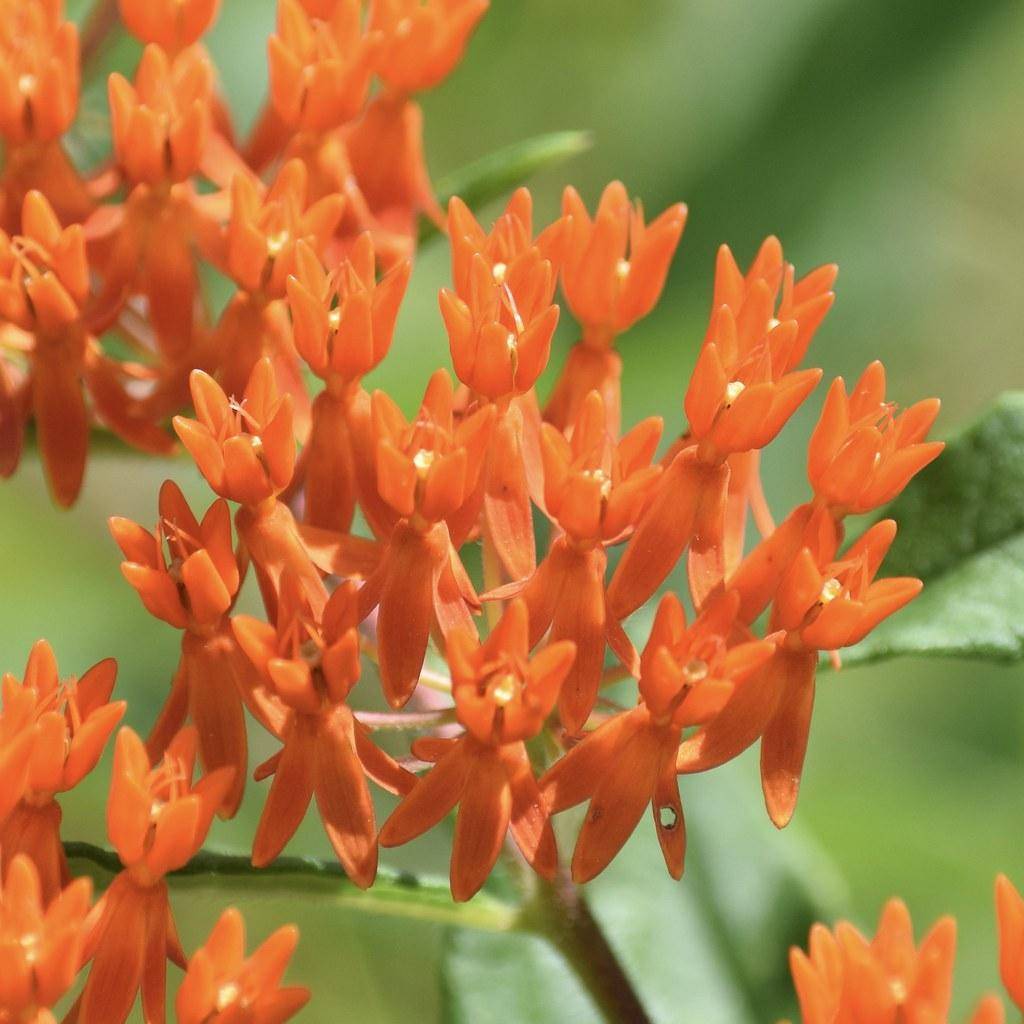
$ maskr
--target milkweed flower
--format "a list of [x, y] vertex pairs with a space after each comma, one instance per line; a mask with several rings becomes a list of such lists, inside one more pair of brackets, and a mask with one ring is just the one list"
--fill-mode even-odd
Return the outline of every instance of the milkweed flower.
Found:
[[181, 416], [174, 417], [174, 429], [215, 494], [242, 505], [235, 518], [239, 536], [253, 560], [264, 601], [272, 612], [281, 574], [288, 567], [299, 577], [318, 609], [326, 600], [326, 591], [320, 577], [303, 548], [291, 510], [276, 497], [291, 483], [295, 462], [295, 441], [292, 420], [293, 400], [289, 394], [279, 394], [271, 360], [265, 356], [256, 363], [241, 399], [229, 398], [213, 378], [201, 370], [194, 370], [189, 379], [197, 420]]
[[607, 616], [604, 586], [606, 547], [622, 541], [631, 531], [656, 488], [662, 468], [650, 464], [662, 433], [658, 416], [642, 421], [617, 443], [609, 436], [605, 404], [599, 392], [591, 391], [581, 408], [569, 440], [551, 424], [543, 424], [542, 453], [544, 472], [544, 497], [548, 514], [563, 532], [552, 543], [545, 558], [521, 591], [530, 611], [531, 640], [536, 643], [550, 626], [553, 639], [574, 641], [577, 655], [561, 691], [559, 710], [563, 726], [572, 734], [580, 732], [597, 699], [609, 631], [618, 625]]
[[796, 804], [811, 721], [819, 652], [857, 644], [879, 623], [914, 599], [922, 588], [921, 581], [910, 578], [874, 579], [897, 531], [892, 519], [874, 524], [839, 560], [825, 563], [809, 548], [803, 548], [782, 579], [772, 610], [769, 628], [780, 636], [775, 656], [741, 687], [714, 719], [681, 745], [677, 766], [680, 771], [701, 771], [727, 762], [761, 737], [761, 774], [767, 809], [772, 820], [780, 829], [789, 822]]
[[702, 615], [688, 628], [682, 606], [675, 594], [667, 594], [660, 602], [641, 662], [639, 686], [640, 702], [634, 709], [616, 714], [568, 750], [541, 778], [542, 793], [552, 813], [589, 800], [588, 814], [578, 837], [572, 863], [573, 880], [582, 884], [600, 873], [624, 845], [649, 804], [652, 808], [654, 823], [668, 871], [677, 880], [683, 873], [686, 842], [685, 825], [676, 772], [676, 760], [683, 730], [712, 719], [737, 687], [773, 654], [774, 644], [762, 640], [730, 645], [729, 638], [738, 611], [738, 597], [732, 593], [710, 604]]
[[230, 765], [236, 774], [219, 812], [229, 817], [235, 813], [243, 795], [249, 754], [242, 702], [255, 690], [254, 674], [248, 660], [237, 647], [228, 617], [236, 600], [245, 570], [232, 546], [231, 513], [223, 498], [211, 505], [200, 523], [195, 517], [177, 485], [167, 480], [160, 488], [158, 525], [153, 533], [126, 518], [114, 517], [109, 520], [110, 531], [125, 557], [120, 570], [152, 615], [183, 631], [180, 660], [174, 674], [170, 692], [146, 743], [150, 760], [158, 760], [188, 717], [196, 724], [199, 753], [206, 771]]
[[868, 366], [852, 391], [847, 394], [842, 378], [837, 378], [831, 387], [809, 445], [808, 456], [808, 476], [818, 498], [830, 507], [836, 517], [867, 512], [886, 504], [899, 494], [914, 475], [935, 459], [943, 451], [944, 443], [924, 440], [940, 409], [939, 399], [927, 399], [916, 403], [897, 415], [894, 404], [885, 402], [885, 371], [881, 363], [876, 361]]
[[297, 0], [280, 0], [278, 7], [277, 33], [270, 37], [268, 48], [271, 96], [275, 110], [284, 123], [297, 131], [320, 133], [336, 128], [356, 117], [365, 102], [379, 40], [377, 32], [363, 32], [361, 0], [338, 0], [324, 18], [313, 18]]
[[530, 497], [530, 477], [539, 475], [527, 433], [537, 433], [535, 403], [514, 400], [528, 394], [548, 362], [552, 337], [558, 321], [558, 306], [553, 303], [561, 246], [567, 224], [563, 217], [533, 237], [532, 197], [527, 189], [518, 189], [490, 231], [486, 233], [462, 201], [454, 197], [448, 208], [454, 290], [442, 289], [439, 298], [456, 375], [472, 392], [497, 405], [495, 433], [483, 474], [483, 529], [503, 565], [514, 581], [528, 577], [537, 566]]
[[380, 673], [385, 696], [395, 708], [405, 705], [418, 682], [432, 626], [436, 623], [445, 638], [458, 626], [474, 630], [471, 612], [480, 604], [457, 551], [468, 531], [458, 518], [476, 491], [493, 425], [493, 406], [484, 406], [455, 425], [452, 382], [442, 369], [431, 376], [417, 417], [410, 424], [387, 394], [377, 390], [372, 397], [377, 489], [390, 523], [379, 565], [360, 590], [361, 618], [377, 607], [377, 635]]
[[187, 964], [175, 928], [165, 874], [184, 866], [202, 846], [214, 816], [232, 783], [231, 768], [219, 768], [192, 783], [198, 742], [194, 728], [183, 729], [169, 743], [161, 763], [152, 766], [141, 739], [128, 727], [120, 729], [116, 742], [107, 812], [107, 833], [124, 867], [100, 899], [86, 947], [92, 966], [78, 1005], [78, 1021], [82, 1024], [124, 1024], [140, 991], [146, 1020], [163, 1020], [165, 1012], [167, 958], [184, 968]]
[[435, 764], [396, 808], [381, 830], [380, 841], [383, 846], [399, 846], [435, 826], [458, 804], [450, 877], [453, 897], [459, 901], [468, 900], [480, 889], [493, 867], [509, 832], [527, 861], [543, 877], [552, 879], [558, 866], [555, 838], [524, 743], [538, 733], [557, 700], [558, 690], [570, 668], [575, 651], [571, 641], [552, 642], [531, 657], [526, 604], [515, 600], [482, 645], [470, 631], [456, 630], [447, 640], [457, 718], [466, 731], [456, 739], [425, 738], [413, 744], [413, 753]]
[[277, 929], [249, 957], [245, 957], [245, 925], [241, 914], [235, 908], [229, 908], [221, 914], [205, 944], [192, 955], [177, 995], [175, 1006], [178, 1024], [282, 1024], [301, 1010], [311, 995], [305, 987], [279, 987], [298, 940], [298, 929], [290, 925]]
[[279, 710], [273, 729], [284, 748], [256, 772], [259, 779], [273, 773], [274, 779], [253, 843], [252, 863], [259, 868], [274, 860], [294, 834], [314, 796], [330, 842], [351, 880], [364, 889], [373, 883], [377, 868], [377, 846], [374, 807], [366, 780], [367, 774], [392, 792], [407, 792], [415, 778], [377, 748], [345, 702], [360, 673], [356, 585], [350, 581], [334, 590], [319, 621], [298, 581], [292, 575], [283, 576], [275, 626], [247, 616], [237, 616], [232, 623], [239, 643], [258, 671]]
[[441, 227], [445, 218], [434, 196], [424, 154], [422, 109], [411, 95], [440, 84], [462, 57], [468, 38], [489, 6], [488, 0], [433, 0], [427, 3], [408, 0], [386, 0], [371, 6], [368, 29], [379, 34], [379, 47], [373, 65], [385, 88], [373, 98], [360, 118], [344, 130], [344, 146], [356, 183], [357, 199], [353, 207], [359, 227], [372, 231], [378, 252], [387, 267], [412, 254], [415, 247], [419, 213], [423, 213]]
[[377, 280], [374, 242], [370, 233], [361, 234], [346, 259], [328, 274], [312, 249], [302, 242], [296, 247], [294, 275], [288, 278], [287, 289], [293, 324], [295, 346], [307, 365], [327, 385], [314, 401], [311, 433], [302, 455], [306, 522], [316, 527], [346, 533], [350, 527], [363, 479], [361, 501], [373, 503], [370, 408], [369, 397], [360, 384], [362, 377], [380, 363], [389, 351], [400, 305], [408, 283], [411, 265], [407, 259], [397, 264]]
[[83, 220], [94, 204], [86, 185], [63, 150], [60, 139], [73, 122], [78, 107], [80, 80], [78, 31], [73, 23], [64, 19], [63, 0], [5, 0], [0, 5], [0, 137], [5, 142], [4, 166], [0, 176], [0, 228], [12, 232], [18, 229], [25, 194], [36, 189], [49, 196], [64, 224]]
[[238, 290], [223, 313], [211, 340], [217, 367], [217, 377], [227, 394], [241, 394], [257, 361], [265, 355], [272, 359], [278, 384], [293, 397], [296, 430], [304, 438], [309, 430], [309, 401], [283, 300], [289, 275], [295, 274], [297, 245], [309, 245], [316, 254], [323, 254], [339, 222], [346, 200], [336, 193], [314, 202], [308, 201], [308, 174], [301, 160], [290, 160], [281, 168], [269, 190], [246, 174], [237, 174], [232, 181], [230, 218], [210, 257], [237, 283]]
[[851, 924], [840, 922], [833, 933], [820, 924], [812, 927], [808, 953], [796, 948], [791, 951], [790, 963], [804, 1024], [843, 1024], [864, 1021], [880, 1024], [897, 1024], [900, 1020], [947, 1021], [949, 1012], [956, 941], [956, 925], [952, 918], [941, 918], [917, 947], [908, 910], [900, 900], [891, 900], [884, 908], [875, 937], [867, 940]]
[[119, 0], [118, 4], [120, 16], [128, 31], [144, 43], [157, 45], [170, 54], [176, 54], [197, 42], [216, 20], [221, 0]]
[[621, 416], [620, 386], [622, 359], [613, 349], [614, 339], [648, 314], [658, 301], [686, 222], [687, 208], [682, 203], [671, 206], [649, 224], [645, 224], [642, 204], [631, 202], [624, 185], [616, 180], [604, 189], [594, 217], [590, 216], [578, 192], [570, 186], [563, 193], [562, 212], [569, 222], [561, 275], [562, 289], [571, 312], [581, 326], [582, 338], [571, 350], [545, 411], [546, 420], [563, 429], [575, 421], [581, 403], [590, 390], [598, 390], [604, 398], [612, 432], [619, 433]]
[[78, 678], [60, 679], [54, 651], [44, 639], [32, 646], [22, 681], [7, 673], [2, 678], [3, 711], [0, 720], [0, 736], [33, 729], [35, 734], [25, 776], [25, 788], [20, 802], [5, 817], [0, 813], [0, 852], [6, 861], [21, 852], [30, 857], [36, 866], [44, 898], [49, 902], [71, 881], [60, 837], [61, 809], [55, 796], [74, 788], [96, 766], [110, 736], [125, 713], [125, 701], [110, 701], [118, 667], [112, 658], [101, 661]]
[[15, 421], [2, 438], [7, 447], [1, 460], [13, 469], [20, 457], [24, 417], [31, 413], [35, 420], [45, 469], [55, 500], [64, 507], [73, 503], [80, 491], [87, 457], [90, 417], [84, 390], [92, 400], [92, 412], [127, 442], [153, 452], [167, 452], [170, 440], [157, 426], [133, 415], [120, 382], [118, 364], [104, 355], [92, 333], [89, 315], [89, 268], [82, 226], [62, 228], [52, 207], [39, 191], [27, 193], [22, 211], [22, 233], [11, 237], [0, 230], [0, 316], [23, 332], [17, 338], [28, 366], [22, 412], [11, 410]]
[[51, 898], [45, 894], [35, 865], [30, 857], [21, 854], [11, 858], [0, 887], [0, 1019], [22, 1024], [55, 1024], [52, 1008], [71, 987], [81, 966], [92, 887], [88, 878], [77, 879]]

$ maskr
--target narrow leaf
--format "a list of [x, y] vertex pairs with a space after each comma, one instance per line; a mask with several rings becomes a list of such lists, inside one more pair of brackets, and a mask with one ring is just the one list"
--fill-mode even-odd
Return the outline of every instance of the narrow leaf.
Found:
[[[471, 208], [475, 209], [521, 185], [534, 174], [563, 162], [588, 150], [592, 144], [591, 134], [581, 131], [561, 131], [547, 134], [523, 141], [496, 151], [447, 176], [436, 184], [440, 204], [444, 207], [452, 196], [457, 195]], [[439, 234], [435, 225], [427, 221], [421, 223], [420, 245]]]

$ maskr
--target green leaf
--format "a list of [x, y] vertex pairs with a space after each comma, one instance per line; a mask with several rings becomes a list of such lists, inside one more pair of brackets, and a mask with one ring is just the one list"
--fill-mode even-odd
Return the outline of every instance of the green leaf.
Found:
[[[168, 876], [175, 888], [214, 889], [220, 892], [234, 888], [288, 896], [374, 915], [428, 921], [487, 931], [504, 932], [514, 927], [517, 919], [516, 908], [487, 894], [480, 894], [468, 903], [454, 903], [446, 882], [381, 868], [374, 886], [364, 891], [347, 879], [339, 864], [308, 857], [285, 856], [262, 869], [253, 868], [247, 855], [204, 849], [184, 867]], [[67, 842], [65, 851], [75, 875], [88, 875], [99, 885], [105, 885], [122, 868], [116, 853], [87, 843]]]
[[910, 606], [880, 626], [844, 658], [844, 662], [857, 663], [901, 655], [965, 656], [1010, 663], [1024, 657], [1024, 391], [1004, 394], [990, 410], [951, 439], [944, 454], [916, 478], [885, 513], [898, 521], [900, 531], [883, 568], [885, 576], [917, 576], [925, 581], [925, 590]]
[[[791, 943], [806, 944], [808, 929], [814, 920], [831, 920], [845, 902], [845, 892], [829, 862], [793, 827], [778, 835], [767, 819], [760, 798], [755, 761], [748, 757], [698, 779], [682, 779], [690, 840], [686, 875], [680, 883], [672, 880], [665, 870], [650, 818], [645, 816], [629, 843], [601, 877], [584, 889], [588, 903], [655, 1024], [763, 1024], [793, 1010], [786, 952]], [[534, 1024], [584, 1024], [601, 1019], [591, 999], [558, 951], [541, 939], [516, 933], [502, 936], [457, 931], [451, 934], [443, 964], [444, 1019], [451, 1024], [502, 1024], [510, 1020], [527, 1020]]]
[[[592, 144], [591, 134], [581, 131], [561, 131], [547, 134], [523, 141], [496, 151], [447, 176], [437, 183], [438, 198], [443, 208], [452, 196], [459, 196], [469, 207], [474, 209], [521, 185], [534, 174], [559, 164], [588, 150]], [[421, 224], [420, 245], [439, 234], [437, 227], [425, 219]]]

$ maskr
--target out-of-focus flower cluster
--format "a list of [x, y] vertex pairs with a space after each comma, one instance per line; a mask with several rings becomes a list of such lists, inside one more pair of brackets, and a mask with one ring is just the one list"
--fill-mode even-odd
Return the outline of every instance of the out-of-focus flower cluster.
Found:
[[[599, 874], [650, 810], [669, 873], [682, 876], [687, 839], [678, 778], [717, 767], [759, 741], [767, 812], [780, 828], [794, 814], [821, 656], [854, 644], [921, 590], [917, 579], [876, 579], [897, 527], [884, 519], [846, 546], [843, 520], [885, 506], [942, 447], [925, 439], [939, 405], [926, 400], [897, 413], [877, 362], [849, 389], [840, 378], [830, 387], [807, 454], [811, 497], [775, 525], [761, 487], [760, 457], [822, 378], [805, 355], [833, 300], [833, 265], [799, 276], [770, 237], [745, 270], [721, 247], [707, 332], [689, 382], [676, 359], [681, 415], [668, 432], [658, 416], [622, 428], [620, 338], [657, 304], [687, 217], [680, 203], [650, 220], [618, 181], [605, 188], [594, 213], [571, 187], [554, 222], [536, 225], [530, 193], [520, 188], [488, 229], [458, 197], [439, 210], [424, 163], [422, 112], [414, 97], [452, 71], [488, 2], [476, 0], [281, 0], [269, 47], [270, 95], [249, 139], [238, 139], [202, 38], [218, 12], [215, 0], [120, 0], [123, 23], [146, 44], [133, 80], [110, 76], [111, 162], [87, 175], [69, 161], [61, 139], [75, 117], [79, 79], [78, 36], [56, 0], [0, 0], [0, 322], [0, 472], [13, 473], [32, 423], [55, 500], [70, 505], [81, 489], [91, 428], [100, 425], [147, 452], [188, 451], [214, 498], [200, 515], [171, 481], [160, 490], [154, 528], [111, 518], [125, 578], [151, 614], [181, 632], [181, 654], [165, 705], [145, 742], [128, 728], [117, 735], [106, 824], [123, 869], [90, 912], [88, 887], [68, 877], [57, 798], [94, 767], [125, 709], [111, 699], [115, 666], [105, 661], [77, 681], [61, 682], [48, 646], [36, 647], [23, 680], [5, 677], [0, 725], [0, 849], [15, 945], [0, 945], [0, 1009], [43, 1021], [82, 963], [93, 963], [72, 1015], [83, 1024], [125, 1021], [139, 992], [147, 1020], [163, 1019], [167, 958], [188, 969], [177, 1000], [180, 1021], [284, 1021], [307, 999], [304, 990], [277, 988], [296, 936], [285, 928], [245, 961], [241, 919], [228, 910], [203, 948], [187, 961], [176, 934], [166, 878], [200, 851], [214, 817], [236, 814], [250, 773], [246, 713], [280, 745], [254, 776], [271, 782], [251, 850], [257, 868], [281, 854], [314, 801], [338, 860], [359, 887], [374, 883], [380, 848], [409, 842], [457, 810], [451, 866], [453, 897], [472, 898], [510, 842], [545, 880], [560, 870], [553, 815], [587, 803], [570, 865], [577, 883]], [[411, 419], [390, 396], [361, 382], [389, 353], [423, 215], [449, 236], [452, 284], [438, 296], [455, 375], [438, 368]], [[564, 302], [580, 331], [545, 401], [537, 393]], [[199, 283], [207, 266], [231, 279], [236, 292], [214, 319]], [[234, 611], [251, 567], [264, 614]], [[376, 684], [390, 711], [365, 712], [350, 698]], [[370, 783], [401, 799], [379, 828]], [[388, 749], [379, 732], [419, 733], [405, 750]], [[762, 536], [746, 545], [748, 517]]]
[[[905, 903], [894, 898], [884, 907], [875, 937], [868, 939], [849, 923], [841, 921], [833, 931], [818, 923], [811, 930], [808, 952], [795, 948], [791, 951], [790, 964], [804, 1024], [898, 1024], [903, 1021], [949, 1024], [956, 945], [956, 921], [946, 916], [936, 923], [919, 945], [915, 944], [912, 922]], [[1006, 876], [997, 877], [995, 888], [999, 941], [999, 966], [1002, 983], [1018, 1011], [1024, 1012], [1024, 900]], [[987, 995], [978, 1004], [970, 1019], [971, 1024], [1005, 1024], [1004, 1006], [996, 995]]]

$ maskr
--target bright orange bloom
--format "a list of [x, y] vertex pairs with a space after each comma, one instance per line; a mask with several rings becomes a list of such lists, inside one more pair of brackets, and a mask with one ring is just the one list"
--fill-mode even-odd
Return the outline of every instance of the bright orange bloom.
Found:
[[296, 578], [286, 575], [282, 579], [275, 627], [249, 616], [237, 616], [232, 623], [239, 643], [257, 669], [280, 710], [273, 732], [283, 741], [283, 749], [257, 770], [257, 778], [275, 775], [254, 839], [252, 861], [259, 868], [274, 860], [298, 828], [314, 795], [329, 839], [350, 878], [364, 889], [373, 883], [377, 868], [376, 826], [373, 805], [366, 779], [367, 775], [392, 792], [407, 792], [414, 778], [376, 747], [345, 702], [360, 673], [356, 585], [348, 581], [333, 592], [319, 622]]
[[78, 32], [74, 24], [64, 19], [62, 0], [0, 0], [0, 136], [4, 144], [3, 168], [0, 172], [0, 229], [14, 233], [19, 227], [24, 197], [34, 189], [48, 196], [63, 224], [83, 220], [94, 203], [87, 186], [61, 146], [60, 138], [73, 122], [78, 105], [80, 80]]
[[302, 437], [309, 428], [309, 402], [283, 301], [289, 276], [297, 272], [297, 245], [309, 245], [318, 256], [323, 254], [339, 222], [346, 201], [336, 193], [308, 203], [308, 174], [301, 160], [290, 160], [282, 167], [268, 191], [249, 175], [237, 174], [232, 181], [230, 219], [212, 257], [240, 287], [224, 312], [211, 340], [218, 368], [218, 378], [228, 394], [241, 394], [256, 362], [264, 355], [271, 356], [279, 385], [291, 394], [297, 411], [296, 426]]
[[208, 30], [219, 12], [220, 0], [119, 0], [119, 9], [122, 20], [129, 31], [144, 43], [158, 45], [170, 54], [175, 54], [195, 43]]
[[51, 899], [44, 894], [36, 868], [29, 856], [17, 855], [12, 858], [0, 887], [0, 1020], [21, 1024], [54, 1024], [55, 1019], [50, 1010], [72, 986], [81, 965], [92, 886], [89, 879], [77, 879]]
[[182, 730], [168, 745], [162, 763], [152, 768], [141, 739], [129, 728], [122, 728], [117, 737], [107, 813], [108, 836], [125, 867], [101, 898], [87, 949], [94, 962], [79, 1002], [79, 1024], [124, 1024], [141, 987], [144, 1018], [155, 1021], [165, 1019], [166, 958], [185, 968], [185, 958], [174, 926], [165, 874], [184, 866], [202, 846], [217, 808], [221, 805], [232, 782], [232, 768], [220, 768], [192, 784], [198, 742], [194, 728]]
[[156, 185], [184, 181], [196, 173], [200, 166], [211, 130], [211, 102], [213, 86], [213, 70], [208, 58], [200, 49], [187, 50], [171, 60], [160, 46], [150, 44], [146, 47], [136, 72], [134, 85], [118, 73], [110, 75], [109, 88], [113, 139], [117, 163], [132, 184]]
[[408, 260], [398, 263], [377, 282], [374, 245], [370, 234], [364, 232], [354, 244], [347, 259], [328, 276], [313, 250], [305, 244], [297, 245], [295, 276], [288, 278], [288, 297], [292, 315], [295, 345], [305, 362], [327, 385], [314, 402], [311, 433], [302, 454], [305, 477], [305, 522], [319, 527], [344, 533], [350, 528], [356, 504], [358, 479], [372, 476], [372, 466], [368, 469], [370, 427], [369, 400], [358, 381], [384, 358], [390, 347], [398, 313], [412, 267]]
[[1003, 1006], [997, 996], [987, 996], [981, 1000], [971, 1018], [970, 1024], [1005, 1024], [1005, 1014]]
[[[127, 442], [154, 452], [167, 452], [170, 439], [154, 425], [133, 415], [118, 376], [118, 364], [104, 355], [92, 333], [84, 310], [89, 298], [89, 269], [82, 226], [75, 225], [62, 229], [50, 204], [38, 191], [25, 196], [21, 234], [10, 238], [0, 230], [0, 316], [25, 333], [3, 339], [22, 348], [29, 367], [21, 413], [35, 416], [45, 468], [55, 500], [63, 506], [71, 505], [79, 493], [86, 463], [90, 416], [82, 388], [88, 389], [96, 415]], [[17, 425], [2, 438], [8, 447], [1, 458], [13, 468], [20, 454], [21, 428]], [[18, 420], [17, 406], [10, 414]]]
[[527, 188], [517, 190], [489, 233], [485, 232], [462, 201], [454, 197], [448, 208], [454, 290], [442, 289], [439, 300], [449, 337], [453, 366], [459, 379], [482, 398], [499, 402], [495, 439], [484, 470], [484, 529], [506, 570], [514, 581], [528, 577], [536, 566], [529, 479], [540, 475], [525, 434], [537, 430], [527, 420], [537, 419], [535, 403], [509, 403], [513, 397], [528, 394], [549, 360], [551, 340], [558, 320], [558, 308], [553, 299], [562, 242], [567, 224], [563, 217], [533, 239], [532, 200]]
[[209, 375], [197, 370], [191, 374], [190, 383], [197, 419], [174, 417], [174, 428], [213, 491], [222, 497], [249, 506], [257, 506], [278, 494], [291, 480], [295, 458], [295, 443], [292, 428], [292, 397], [286, 394], [279, 396], [271, 362], [265, 357], [256, 364], [241, 399], [230, 398]]
[[468, 900], [478, 891], [493, 868], [508, 831], [527, 860], [542, 877], [552, 879], [558, 866], [555, 839], [524, 742], [540, 732], [557, 699], [558, 691], [569, 670], [575, 650], [572, 642], [553, 642], [531, 658], [526, 605], [515, 600], [482, 646], [472, 633], [456, 629], [447, 640], [457, 717], [467, 732], [456, 739], [425, 739], [413, 744], [415, 755], [436, 763], [395, 810], [382, 829], [379, 840], [384, 847], [400, 845], [431, 829], [459, 804], [450, 872], [453, 899]]
[[493, 426], [493, 406], [485, 406], [455, 426], [453, 412], [453, 388], [448, 374], [441, 369], [431, 377], [417, 418], [409, 424], [396, 404], [380, 390], [371, 397], [376, 451], [376, 477], [381, 506], [374, 514], [368, 504], [365, 510], [377, 529], [389, 529], [381, 563], [360, 592], [360, 605], [363, 616], [379, 606], [377, 628], [381, 680], [386, 698], [395, 708], [406, 704], [418, 680], [433, 623], [447, 636], [459, 625], [473, 630], [471, 611], [479, 602], [456, 549], [465, 539], [464, 528], [449, 527], [474, 495]]
[[661, 420], [655, 416], [641, 422], [616, 444], [608, 433], [604, 403], [599, 393], [592, 391], [581, 408], [569, 441], [552, 425], [544, 424], [542, 438], [546, 511], [563, 531], [553, 542], [547, 556], [522, 591], [530, 610], [531, 639], [535, 644], [550, 626], [553, 639], [574, 641], [578, 653], [561, 691], [559, 710], [564, 727], [573, 735], [582, 729], [597, 697], [610, 622], [605, 607], [604, 578], [607, 559], [603, 548], [622, 540], [632, 529], [653, 492], [662, 469], [650, 464], [661, 436]]
[[125, 701], [109, 702], [118, 668], [112, 658], [99, 662], [79, 678], [60, 679], [53, 649], [42, 639], [32, 647], [22, 682], [5, 673], [2, 680], [3, 710], [0, 733], [16, 734], [35, 728], [35, 736], [21, 800], [4, 819], [0, 814], [0, 847], [5, 861], [19, 852], [28, 855], [37, 867], [44, 896], [49, 901], [71, 880], [60, 838], [61, 809], [55, 795], [73, 789], [97, 765], [109, 737], [125, 713]]
[[558, 307], [552, 303], [566, 222], [564, 218], [547, 227], [535, 240], [532, 234], [532, 199], [527, 188], [518, 188], [489, 233], [484, 231], [465, 204], [456, 197], [449, 204], [448, 227], [451, 243], [454, 290], [441, 289], [440, 304], [447, 328], [455, 373], [471, 390], [491, 400], [525, 392], [533, 386], [549, 359], [551, 339], [558, 320]]
[[199, 523], [176, 484], [167, 480], [160, 489], [159, 521], [153, 534], [125, 518], [111, 517], [110, 531], [125, 557], [120, 570], [151, 614], [184, 631], [180, 658], [169, 695], [146, 743], [150, 760], [159, 759], [188, 716], [197, 726], [200, 758], [206, 771], [229, 765], [235, 771], [233, 783], [220, 810], [228, 818], [235, 813], [243, 795], [248, 759], [246, 732], [242, 701], [254, 688], [254, 674], [247, 659], [238, 649], [227, 617], [237, 597], [244, 571], [233, 549], [230, 510], [223, 498], [212, 505]]
[[278, 929], [246, 959], [245, 952], [245, 925], [241, 914], [234, 908], [229, 908], [222, 913], [205, 944], [192, 954], [175, 1003], [178, 1024], [281, 1024], [296, 1014], [309, 1001], [310, 992], [304, 987], [278, 987], [298, 941], [298, 929], [290, 925]]
[[295, 442], [292, 421], [292, 400], [290, 394], [279, 395], [272, 364], [266, 356], [256, 363], [241, 400], [230, 398], [211, 376], [201, 371], [192, 371], [190, 383], [197, 419], [175, 416], [173, 426], [212, 489], [219, 495], [242, 504], [235, 518], [239, 535], [254, 563], [265, 604], [272, 612], [279, 578], [286, 567], [301, 578], [311, 600], [321, 609], [326, 598], [324, 586], [300, 542], [293, 516], [287, 506], [275, 498], [291, 481], [295, 460]]
[[996, 881], [996, 904], [999, 930], [1000, 972], [1003, 984], [1017, 1008], [1024, 1012], [1024, 899], [1006, 876], [1000, 875]]
[[770, 819], [780, 828], [788, 823], [795, 808], [809, 733], [815, 690], [815, 678], [820, 650], [834, 650], [857, 643], [880, 622], [910, 602], [921, 591], [921, 581], [912, 578], [874, 579], [894, 538], [897, 526], [891, 519], [875, 524], [837, 561], [822, 565], [809, 548], [803, 548], [782, 578], [772, 611], [770, 629], [783, 633], [775, 656], [735, 694], [717, 717], [682, 745], [678, 762], [679, 771], [701, 771], [727, 762], [761, 737], [761, 776]]
[[73, 121], [77, 110], [79, 94], [79, 44], [77, 27], [64, 19], [63, 0], [6, 0], [0, 7], [0, 134], [9, 146], [16, 147], [30, 142], [44, 143], [56, 140], [65, 133]]
[[915, 403], [897, 416], [894, 404], [885, 402], [885, 370], [878, 361], [869, 365], [851, 393], [847, 394], [842, 378], [837, 378], [831, 387], [809, 445], [808, 458], [808, 475], [817, 497], [828, 504], [836, 517], [867, 512], [886, 504], [898, 495], [914, 475], [936, 458], [944, 448], [943, 442], [926, 442], [925, 438], [940, 410], [939, 399], [928, 399]]
[[616, 181], [606, 186], [593, 219], [576, 190], [568, 186], [563, 197], [563, 215], [570, 220], [561, 275], [562, 289], [570, 309], [582, 328], [582, 340], [572, 348], [545, 411], [546, 420], [564, 429], [575, 420], [581, 402], [590, 390], [597, 389], [604, 397], [612, 431], [618, 433], [621, 416], [620, 399], [621, 357], [610, 350], [615, 338], [649, 313], [659, 298], [686, 221], [687, 210], [684, 204], [672, 205], [650, 224], [645, 226], [641, 203], [631, 203], [623, 183]]
[[278, 7], [277, 34], [270, 37], [268, 47], [271, 98], [278, 117], [293, 130], [314, 133], [327, 132], [353, 119], [364, 105], [380, 39], [379, 33], [363, 31], [361, 0], [337, 0], [331, 12], [323, 19], [312, 17], [297, 0], [280, 0]]
[[796, 948], [791, 951], [790, 962], [804, 1024], [898, 1024], [902, 1021], [945, 1023], [949, 1012], [956, 941], [956, 925], [952, 918], [942, 918], [931, 930], [919, 946], [915, 946], [911, 919], [904, 903], [894, 899], [885, 906], [875, 938], [867, 940], [851, 925], [841, 921], [833, 933], [820, 924], [812, 927], [808, 954]]
[[394, 0], [380, 0], [373, 5], [369, 22], [371, 29], [381, 31], [383, 39], [375, 64], [376, 73], [395, 92], [405, 94], [423, 91], [434, 87], [447, 77], [462, 58], [470, 36], [489, 6], [489, 0]]
[[704, 614], [688, 628], [681, 603], [674, 594], [666, 594], [659, 605], [641, 663], [638, 707], [613, 717], [571, 749], [550, 768], [540, 782], [543, 794], [552, 813], [589, 800], [588, 814], [578, 838], [572, 864], [573, 879], [579, 884], [591, 880], [607, 866], [634, 830], [649, 803], [666, 865], [674, 879], [682, 876], [686, 841], [685, 826], [676, 773], [676, 757], [684, 728], [705, 723], [717, 713], [736, 687], [771, 656], [775, 646], [762, 640], [729, 647], [728, 639], [736, 617], [739, 600], [732, 594], [710, 604]]

